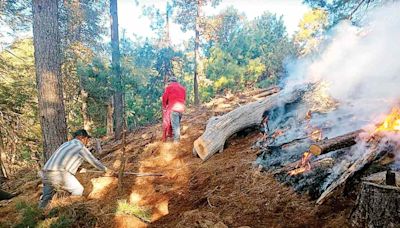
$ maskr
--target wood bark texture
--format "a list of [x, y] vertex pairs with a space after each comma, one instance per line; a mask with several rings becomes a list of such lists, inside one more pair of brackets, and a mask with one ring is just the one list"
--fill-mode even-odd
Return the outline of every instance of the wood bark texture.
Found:
[[270, 110], [272, 109], [288, 103], [292, 103], [302, 97], [304, 90], [299, 89], [292, 92], [281, 92], [270, 96], [262, 100], [253, 102], [238, 108], [224, 115], [210, 118], [207, 124], [205, 131], [194, 143], [193, 153], [198, 155], [204, 161], [210, 158], [214, 154], [219, 151], [222, 152], [226, 140], [235, 133], [243, 129], [260, 124], [262, 117], [262, 113], [266, 110]]
[[107, 112], [107, 124], [106, 122], [107, 128], [107, 135], [108, 137], [112, 137], [114, 134], [113, 114], [114, 110], [113, 99], [113, 95], [109, 100], [108, 104], [107, 102], [107, 108], [106, 106]]
[[329, 139], [324, 140], [310, 146], [309, 151], [315, 155], [317, 156], [321, 154], [328, 153], [328, 152], [344, 148], [349, 147], [355, 144], [356, 144], [356, 139], [361, 132], [363, 132], [363, 130], [356, 130], [358, 131], [351, 132], [344, 135], [339, 136]]
[[369, 164], [375, 160], [380, 154], [385, 152], [380, 146], [380, 140], [379, 136], [374, 136], [369, 142], [372, 146], [366, 150], [344, 173], [325, 190], [321, 195], [316, 202], [317, 204], [321, 204], [325, 202], [326, 199], [330, 197], [335, 189], [342, 184], [349, 178], [352, 176], [366, 165]]
[[123, 128], [123, 91], [121, 74], [120, 63], [119, 37], [118, 30], [117, 0], [110, 0], [111, 30], [111, 35], [112, 57], [112, 71], [115, 78], [115, 83], [114, 106], [115, 131], [115, 139], [121, 139]]
[[400, 188], [398, 187], [383, 185], [381, 185], [369, 182], [363, 182], [361, 190], [358, 197], [356, 205], [350, 217], [353, 226], [358, 227], [400, 227]]
[[63, 99], [60, 57], [59, 35], [58, 14], [58, 1], [52, 0], [35, 0], [32, 2], [33, 16], [33, 29], [34, 51], [36, 75], [38, 93], [40, 122], [41, 124], [45, 159], [47, 160], [51, 155], [61, 144], [67, 140], [67, 129]]
[[195, 57], [194, 72], [194, 79], [193, 83], [194, 95], [194, 104], [199, 106], [200, 102], [198, 87], [198, 71], [200, 59], [199, 53], [200, 39], [200, 22], [201, 8], [202, 0], [197, 0], [197, 9], [195, 21], [195, 42], [194, 53]]

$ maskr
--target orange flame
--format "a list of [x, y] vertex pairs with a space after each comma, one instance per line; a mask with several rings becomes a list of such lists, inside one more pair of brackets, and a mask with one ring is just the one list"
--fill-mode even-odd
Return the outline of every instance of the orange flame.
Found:
[[310, 135], [310, 138], [315, 141], [320, 141], [322, 138], [322, 131], [319, 129], [314, 130]]
[[300, 163], [299, 162], [300, 167], [293, 170], [288, 173], [288, 174], [292, 176], [300, 174], [311, 170], [311, 166], [310, 161], [312, 154], [311, 152], [307, 151], [305, 152], [304, 152], [302, 157]]
[[387, 116], [382, 124], [376, 128], [375, 132], [392, 131], [396, 132], [400, 131], [400, 108], [398, 107], [394, 107], [389, 115]]

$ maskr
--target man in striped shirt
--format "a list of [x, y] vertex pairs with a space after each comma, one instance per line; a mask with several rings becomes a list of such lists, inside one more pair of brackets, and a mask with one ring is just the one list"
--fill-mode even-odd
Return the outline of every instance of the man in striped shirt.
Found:
[[104, 166], [100, 161], [96, 159], [86, 147], [89, 141], [90, 135], [83, 129], [76, 131], [73, 135], [74, 139], [63, 144], [55, 151], [43, 167], [42, 174], [42, 180], [44, 185], [43, 190], [43, 194], [40, 200], [39, 207], [41, 208], [45, 208], [52, 198], [55, 193], [55, 189], [62, 189], [68, 191], [74, 196], [81, 196], [83, 192], [84, 188], [76, 178], [75, 175], [82, 162], [85, 160], [98, 169], [104, 171], [107, 175], [112, 175], [113, 171]]

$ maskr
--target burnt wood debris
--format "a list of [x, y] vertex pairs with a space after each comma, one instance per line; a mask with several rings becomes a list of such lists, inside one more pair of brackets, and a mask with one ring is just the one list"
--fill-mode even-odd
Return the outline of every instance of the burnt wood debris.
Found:
[[[351, 215], [361, 224], [376, 225], [399, 224], [387, 219], [385, 223], [371, 215], [375, 211], [367, 208], [373, 207], [374, 202], [383, 202], [385, 195], [393, 197], [398, 193], [399, 179], [389, 170], [396, 169], [392, 165], [394, 152], [397, 148], [397, 144], [383, 133], [366, 131], [361, 127], [354, 129], [336, 126], [341, 124], [345, 126], [349, 119], [355, 117], [350, 114], [345, 114], [335, 119], [336, 122], [330, 121], [328, 113], [337, 108], [337, 103], [333, 100], [318, 101], [318, 105], [315, 105], [315, 96], [318, 96], [318, 83], [294, 87], [275, 92], [255, 102], [242, 106], [223, 115], [210, 119], [202, 136], [194, 142], [194, 151], [202, 160], [207, 160], [214, 154], [223, 150], [225, 141], [236, 132], [260, 123], [263, 111], [268, 111], [269, 119], [267, 137], [261, 137], [254, 143], [253, 148], [257, 150], [257, 158], [256, 162], [263, 171], [272, 173], [276, 179], [285, 184], [292, 186], [297, 192], [309, 195], [318, 205], [326, 202], [331, 196], [343, 193], [346, 186], [347, 190], [359, 193], [358, 202]], [[360, 177], [364, 177], [374, 172], [388, 170], [386, 174], [388, 183], [379, 183], [382, 187], [366, 182], [360, 182]], [[377, 200], [368, 194], [372, 192], [379, 192]], [[394, 206], [384, 213], [398, 213]], [[370, 214], [370, 218], [364, 221], [366, 213]], [[354, 183], [349, 187], [345, 184]]]

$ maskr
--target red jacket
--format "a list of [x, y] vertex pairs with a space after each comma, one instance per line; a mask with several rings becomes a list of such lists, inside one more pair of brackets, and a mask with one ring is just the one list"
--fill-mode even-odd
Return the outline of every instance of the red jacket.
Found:
[[176, 82], [171, 82], [166, 88], [162, 96], [162, 109], [178, 112], [183, 113], [185, 109], [186, 89], [180, 84]]

